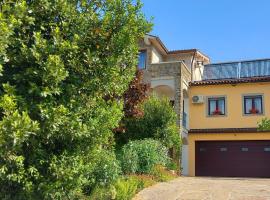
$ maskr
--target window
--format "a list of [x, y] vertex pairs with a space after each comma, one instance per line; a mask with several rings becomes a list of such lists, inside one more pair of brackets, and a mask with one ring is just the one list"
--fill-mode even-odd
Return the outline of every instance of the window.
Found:
[[204, 148], [200, 148], [200, 150], [199, 148], [200, 152], [205, 152], [207, 150]]
[[265, 147], [264, 150], [264, 152], [270, 152], [270, 147]]
[[170, 100], [170, 104], [173, 108], [175, 104], [175, 101], [174, 100]]
[[141, 69], [145, 69], [146, 67], [146, 63], [147, 55], [146, 50], [141, 51], [139, 53], [139, 57], [138, 68]]
[[263, 95], [257, 95], [255, 96], [244, 96], [244, 114], [261, 114], [263, 113], [262, 96]]
[[225, 114], [225, 97], [215, 97], [217, 98], [213, 97], [215, 98], [208, 98], [208, 115], [211, 116], [224, 116]]
[[250, 150], [246, 147], [242, 147], [241, 150], [242, 152], [246, 152]]
[[228, 149], [225, 147], [221, 147], [223, 148], [220, 148], [221, 153], [222, 152], [226, 152]]

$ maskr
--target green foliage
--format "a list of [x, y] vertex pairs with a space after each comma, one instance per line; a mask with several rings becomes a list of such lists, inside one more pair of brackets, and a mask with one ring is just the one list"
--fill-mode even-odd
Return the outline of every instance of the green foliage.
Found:
[[163, 166], [159, 165], [157, 165], [152, 168], [151, 175], [139, 174], [126, 175], [126, 176], [120, 178], [111, 185], [109, 186], [99, 186], [95, 188], [91, 194], [89, 199], [94, 200], [113, 200], [111, 199], [120, 200], [129, 200], [133, 198], [137, 193], [145, 188], [149, 187], [155, 184], [160, 181], [162, 182], [166, 181], [170, 181], [178, 176], [173, 174], [170, 171], [166, 170]]
[[180, 142], [179, 130], [176, 124], [177, 117], [168, 99], [162, 98], [164, 99], [159, 99], [154, 96], [147, 101], [143, 104], [143, 108], [144, 116], [141, 118], [131, 118], [126, 120], [126, 126], [127, 130], [126, 137], [128, 139], [137, 139], [152, 138], [160, 140], [165, 146], [169, 148], [174, 147], [179, 148]]
[[159, 182], [164, 182], [172, 180], [178, 176], [176, 175], [175, 175], [170, 172], [163, 166], [159, 165], [155, 165], [152, 169], [150, 174], [155, 177], [155, 180]]
[[116, 200], [131, 200], [138, 191], [139, 181], [138, 179], [132, 177], [128, 177], [126, 178], [120, 179], [116, 182], [115, 186], [116, 192]]
[[89, 200], [109, 200], [116, 199], [116, 190], [114, 186], [113, 185], [104, 187], [99, 185], [100, 186], [95, 187], [95, 188], [92, 192], [89, 198]]
[[56, 1], [46, 0], [20, 0], [16, 1], [0, 1], [0, 74], [0, 139], [0, 199], [80, 199], [91, 192], [98, 184], [105, 185], [115, 180], [120, 172], [113, 151], [113, 129], [117, 127], [123, 115], [123, 103], [113, 98], [109, 100], [103, 97], [122, 96], [133, 76], [137, 64], [138, 40], [151, 28], [141, 12], [141, 4], [132, 0], [97, 0], [93, 1], [83, 0], [60, 0]]
[[131, 177], [137, 180], [138, 182], [138, 190], [142, 190], [143, 189], [151, 186], [157, 183], [154, 176], [142, 174], [138, 174], [136, 175], [129, 175], [129, 177]]
[[95, 179], [95, 182], [99, 184], [104, 186], [108, 185], [117, 179], [121, 171], [120, 165], [118, 160], [116, 160], [115, 154], [111, 152], [108, 152], [104, 151], [103, 154], [103, 156], [99, 158], [99, 160], [97, 163], [95, 170], [94, 169], [93, 179]]
[[145, 139], [143, 140], [131, 141], [127, 144], [122, 147], [122, 150], [120, 158], [121, 162], [122, 169], [124, 173], [150, 173], [151, 169], [156, 165], [159, 164], [164, 166], [168, 163], [169, 159], [167, 155], [167, 149], [158, 141], [151, 139]]
[[270, 131], [270, 119], [264, 118], [264, 120], [263, 118], [261, 122], [259, 122], [258, 129], [262, 131]]
[[141, 185], [142, 186], [143, 181], [136, 177], [130, 176], [126, 176], [128, 177], [124, 177], [120, 178], [110, 186], [105, 187], [99, 186], [94, 189], [90, 196], [90, 200], [113, 200], [111, 199], [118, 200], [131, 200], [134, 196], [139, 190], [139, 186]]
[[179, 168], [175, 161], [170, 161], [172, 162], [169, 162], [166, 166], [167, 169], [177, 171], [179, 170]]

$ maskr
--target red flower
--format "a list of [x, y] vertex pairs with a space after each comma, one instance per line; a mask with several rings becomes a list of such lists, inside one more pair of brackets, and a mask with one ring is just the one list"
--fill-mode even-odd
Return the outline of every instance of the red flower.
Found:
[[214, 115], [221, 115], [223, 113], [219, 110], [216, 110], [211, 113]]
[[248, 111], [252, 114], [256, 114], [259, 113], [259, 110], [255, 108], [253, 108]]

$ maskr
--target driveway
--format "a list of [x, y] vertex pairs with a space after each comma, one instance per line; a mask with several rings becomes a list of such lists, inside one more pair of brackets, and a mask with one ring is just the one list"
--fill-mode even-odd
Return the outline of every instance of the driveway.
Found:
[[160, 183], [151, 187], [145, 189], [138, 194], [133, 200], [270, 200], [270, 179], [264, 179], [242, 178], [216, 178], [204, 177], [206, 178], [198, 177], [180, 177], [170, 182], [164, 183]]

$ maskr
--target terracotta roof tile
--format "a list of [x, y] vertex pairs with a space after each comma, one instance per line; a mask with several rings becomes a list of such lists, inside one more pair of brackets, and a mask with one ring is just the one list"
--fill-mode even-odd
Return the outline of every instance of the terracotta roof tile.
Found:
[[189, 133], [194, 134], [212, 133], [250, 133], [259, 132], [257, 133], [262, 132], [270, 132], [270, 131], [265, 131], [257, 130], [259, 129], [252, 127], [254, 128], [223, 128], [207, 129], [191, 129], [190, 128]]
[[267, 76], [263, 77], [251, 77], [235, 79], [222, 79], [210, 80], [206, 80], [190, 82], [189, 85], [192, 86], [209, 85], [213, 85], [228, 84], [245, 83], [262, 82], [270, 82], [270, 76]]

